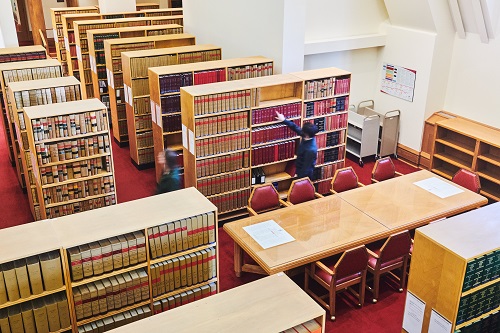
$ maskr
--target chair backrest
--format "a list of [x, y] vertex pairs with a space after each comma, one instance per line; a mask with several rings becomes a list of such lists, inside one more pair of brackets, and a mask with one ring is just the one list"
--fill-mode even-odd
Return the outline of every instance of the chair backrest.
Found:
[[335, 173], [331, 183], [332, 187], [332, 190], [338, 193], [356, 188], [358, 187], [358, 178], [355, 172], [352, 167], [345, 167], [347, 168], [338, 169]]
[[270, 184], [262, 184], [254, 187], [252, 192], [249, 198], [248, 204], [256, 213], [280, 208], [279, 195], [275, 188]]
[[313, 184], [308, 177], [294, 180], [291, 185], [288, 192], [287, 200], [293, 204], [297, 204], [311, 200], [315, 199], [315, 189]]
[[461, 169], [453, 176], [452, 181], [455, 183], [472, 191], [476, 193], [479, 193], [481, 189], [480, 180], [479, 176], [475, 173], [464, 169]]
[[391, 235], [386, 241], [382, 247], [379, 256], [381, 265], [382, 264], [395, 259], [400, 258], [404, 256], [409, 254], [411, 243], [411, 239], [410, 235], [408, 231], [403, 231], [398, 233]]
[[368, 258], [368, 254], [365, 246], [364, 245], [348, 250], [343, 254], [335, 266], [336, 281], [346, 277], [353, 275], [362, 271], [367, 268]]
[[395, 177], [395, 167], [390, 157], [385, 157], [377, 160], [372, 171], [372, 178], [378, 181], [381, 181], [389, 179]]

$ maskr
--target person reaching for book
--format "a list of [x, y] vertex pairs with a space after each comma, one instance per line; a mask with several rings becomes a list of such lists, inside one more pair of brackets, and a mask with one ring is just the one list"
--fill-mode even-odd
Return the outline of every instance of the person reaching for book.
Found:
[[169, 149], [165, 149], [164, 151], [159, 153], [157, 157], [157, 161], [162, 167], [163, 173], [157, 186], [156, 194], [166, 193], [180, 189], [180, 177], [177, 162], [178, 157], [176, 153]]
[[313, 180], [314, 169], [317, 157], [317, 146], [315, 136], [318, 132], [317, 126], [312, 123], [305, 123], [301, 128], [291, 121], [286, 119], [284, 115], [276, 112], [276, 119], [282, 122], [292, 130], [302, 137], [301, 138], [297, 151], [296, 168], [296, 174], [298, 178], [308, 177]]

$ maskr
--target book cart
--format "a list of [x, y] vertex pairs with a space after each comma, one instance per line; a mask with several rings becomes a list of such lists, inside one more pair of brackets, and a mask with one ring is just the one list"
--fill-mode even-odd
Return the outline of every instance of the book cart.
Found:
[[[131, 159], [136, 166], [143, 167], [152, 166], [156, 155], [153, 142], [152, 121], [156, 119], [156, 108], [153, 108], [155, 115], [154, 119], [151, 112], [153, 104], [151, 102], [148, 69], [150, 67], [202, 62], [220, 60], [222, 51], [220, 47], [208, 44], [209, 45], [195, 45], [139, 51], [123, 52], [122, 56], [123, 78], [123, 86], [128, 96], [126, 99], [126, 123], [128, 127], [128, 134]], [[170, 132], [180, 131], [180, 108], [179, 110], [178, 119], [171, 119], [170, 125], [179, 127], [177, 129], [173, 129]]]
[[346, 151], [359, 159], [358, 163], [360, 166], [364, 166], [363, 158], [369, 156], [373, 156], [377, 157], [378, 145], [378, 138], [380, 119], [379, 115], [374, 114], [366, 115], [359, 114], [353, 111], [349, 110]]
[[8, 93], [8, 87], [10, 83], [14, 82], [38, 79], [60, 77], [62, 76], [62, 71], [60, 63], [54, 59], [48, 59], [46, 60], [38, 60], [6, 63], [0, 65], [0, 82], [2, 86], [2, 100], [4, 123], [6, 131], [9, 135], [7, 140], [12, 150], [13, 159], [11, 161], [16, 168], [16, 172], [21, 188], [26, 188], [20, 153], [20, 149], [15, 130], [15, 119], [12, 108], [12, 102], [9, 98]]
[[[145, 10], [147, 11], [134, 12], [99, 14], [94, 13], [74, 14], [70, 14], [62, 15], [62, 21], [63, 35], [66, 53], [66, 60], [68, 68], [68, 74], [76, 77], [80, 80], [80, 74], [78, 66], [78, 50], [76, 44], [76, 36], [81, 36], [82, 39], [86, 38], [86, 30], [104, 28], [110, 28], [132, 26], [132, 24], [124, 24], [128, 19], [139, 18], [145, 18], [154, 17], [154, 23], [144, 24], [135, 24], [135, 26], [140, 25], [147, 25], [168, 24], [173, 23], [182, 25], [182, 15], [170, 15], [171, 12], [162, 10]], [[93, 21], [96, 25], [88, 27], [83, 31], [74, 31], [74, 23], [78, 21]], [[156, 20], [160, 17], [170, 17], [172, 16], [180, 19], [175, 19], [176, 22]], [[118, 22], [118, 26], [108, 26], [108, 23], [112, 23], [116, 20], [121, 21], [126, 20], [123, 22]], [[103, 21], [104, 26], [99, 26], [99, 21]]]
[[[81, 79], [85, 98], [89, 98], [94, 97], [94, 92], [92, 82], [91, 68], [87, 35], [87, 30], [104, 29], [103, 32], [108, 29], [133, 26], [144, 26], [164, 24], [182, 24], [182, 16], [166, 16], [164, 17], [138, 17], [118, 19], [79, 21], [74, 22], [75, 40], [75, 48], [79, 74]], [[70, 65], [70, 72], [75, 68]]]
[[10, 100], [13, 101], [12, 106], [14, 118], [16, 136], [19, 143], [19, 148], [27, 191], [29, 204], [32, 215], [35, 220], [41, 220], [41, 215], [39, 205], [41, 197], [38, 196], [37, 185], [33, 172], [32, 159], [31, 155], [38, 153], [34, 151], [30, 151], [30, 147], [23, 110], [26, 107], [40, 105], [50, 105], [70, 101], [81, 100], [80, 82], [75, 77], [60, 77], [56, 78], [52, 78], [10, 83], [8, 90]]
[[[44, 332], [43, 325], [49, 320], [50, 332], [101, 332], [217, 293], [219, 288], [217, 217], [216, 208], [195, 189], [191, 188], [120, 204], [52, 220], [42, 221], [0, 230], [0, 242], [6, 249], [0, 253], [0, 277], [9, 279], [5, 289], [0, 289], [0, 328], [10, 333], [11, 323], [15, 323], [18, 330], [23, 331], [23, 322], [36, 327], [35, 331]], [[52, 299], [60, 300], [58, 312], [47, 315]], [[39, 314], [36, 299], [44, 299], [47, 312]], [[39, 261], [42, 273], [34, 276], [31, 266]], [[42, 289], [29, 289], [40, 280], [40, 274], [43, 280]], [[52, 261], [49, 271], [45, 268], [46, 252]], [[45, 283], [50, 279], [59, 282], [52, 285]], [[16, 281], [16, 272], [20, 278]]]
[[416, 229], [408, 286], [408, 291], [425, 303], [422, 332], [432, 332], [432, 326], [437, 322], [436, 317], [440, 317], [451, 326], [451, 331], [456, 333], [479, 332], [497, 332], [500, 328], [500, 301], [499, 297], [500, 279], [500, 237], [498, 233], [498, 218], [500, 211], [500, 203], [495, 203], [490, 205], [434, 223], [424, 227]]
[[[183, 46], [195, 45], [196, 41], [195, 36], [188, 34], [182, 33], [180, 34], [132, 38], [126, 38], [114, 40], [108, 40], [104, 42], [105, 55], [107, 63], [106, 65], [109, 77], [108, 87], [124, 87], [123, 90], [111, 88], [110, 95], [110, 100], [114, 101], [111, 108], [111, 120], [113, 123], [113, 127], [119, 129], [113, 132], [114, 138], [119, 144], [123, 144], [128, 141], [128, 129], [126, 121], [120, 119], [126, 119], [126, 104], [130, 103], [132, 92], [130, 88], [125, 87], [123, 83], [124, 77], [121, 54], [122, 52], [146, 50], [151, 49], [166, 49]], [[150, 123], [150, 118], [144, 117], [143, 121], [138, 124], [140, 129], [149, 127], [148, 122]], [[120, 103], [118, 108], [117, 98], [117, 90], [120, 97]], [[145, 88], [148, 85], [141, 85]]]
[[[254, 77], [268, 76], [273, 74], [273, 60], [259, 55], [254, 57], [237, 58], [191, 64], [183, 64], [149, 68], [149, 89], [151, 93], [151, 110], [154, 115], [152, 124], [154, 148], [154, 157], [167, 148], [182, 154], [181, 121], [180, 86], [196, 85], [216, 82], [237, 80]], [[156, 178], [158, 182], [163, 172], [160, 166], [156, 164]], [[125, 59], [131, 53], [126, 53], [122, 55]]]
[[[6, 65], [10, 66], [12, 62], [21, 62], [47, 58], [47, 54], [45, 48], [42, 46], [37, 45], [35, 46], [30, 46], [7, 48], [0, 49], [0, 75]], [[9, 159], [12, 165], [15, 165], [15, 160], [14, 147], [9, 126], [9, 114], [6, 106], [5, 95], [5, 84], [3, 75], [0, 76], [1, 85], [2, 89], [0, 99], [2, 110], [2, 117], [3, 125], [5, 129], [6, 141], [9, 147], [8, 150]]]

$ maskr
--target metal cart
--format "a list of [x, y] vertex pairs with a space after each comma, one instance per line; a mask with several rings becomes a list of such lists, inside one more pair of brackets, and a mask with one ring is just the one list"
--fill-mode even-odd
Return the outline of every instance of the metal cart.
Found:
[[373, 115], [365, 116], [350, 110], [348, 112], [348, 123], [346, 147], [346, 151], [359, 158], [359, 165], [364, 166], [363, 158], [372, 155], [377, 156], [379, 125], [380, 121], [378, 115]]

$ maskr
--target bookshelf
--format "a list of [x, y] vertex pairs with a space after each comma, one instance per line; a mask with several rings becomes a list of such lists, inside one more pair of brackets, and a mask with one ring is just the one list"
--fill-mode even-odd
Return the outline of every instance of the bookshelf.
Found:
[[44, 198], [39, 200], [39, 208], [41, 219], [54, 218], [116, 204], [116, 198], [112, 152], [106, 109], [104, 105], [96, 99], [90, 99], [46, 105], [34, 106], [24, 108], [25, 119], [30, 151], [37, 154], [31, 154], [31, 160], [38, 198]]
[[[262, 56], [252, 56], [254, 57], [237, 58], [189, 64], [182, 64], [151, 68], [149, 70], [149, 80], [151, 96], [151, 110], [154, 106], [155, 113], [152, 124], [154, 148], [154, 156], [168, 148], [182, 153], [181, 124], [180, 85], [185, 86], [224, 81], [231, 81], [253, 77], [268, 76], [273, 74], [273, 60]], [[158, 182], [161, 177], [163, 170], [157, 164], [156, 169], [156, 178]], [[178, 127], [173, 127], [172, 118], [178, 120]], [[130, 53], [126, 53], [122, 56], [126, 58]], [[174, 86], [168, 85], [171, 79]]]
[[[37, 59], [47, 59], [46, 49], [38, 45], [36, 46], [29, 46], [9, 48], [4, 48], [0, 49], [0, 74], [5, 64], [9, 64], [12, 62], [29, 61]], [[9, 159], [13, 165], [15, 165], [14, 150], [13, 142], [11, 140], [8, 113], [6, 109], [6, 103], [4, 100], [5, 93], [3, 75], [1, 75], [2, 87], [2, 95], [0, 98], [2, 105], [2, 119], [5, 130], [6, 141], [9, 147], [8, 150]], [[36, 59], [30, 59], [34, 57]]]
[[[150, 18], [142, 17], [138, 17], [118, 19], [94, 20], [84, 21], [77, 21], [74, 23], [75, 37], [75, 54], [78, 65], [79, 76], [81, 79], [82, 83], [85, 87], [83, 89], [85, 98], [89, 98], [94, 97], [92, 82], [91, 66], [89, 52], [89, 41], [87, 38], [87, 31], [92, 30], [100, 29], [105, 33], [108, 29], [119, 28], [123, 28], [132, 26], [137, 27], [141, 27], [160, 24], [175, 24], [182, 20], [182, 17], [165, 16], [167, 17], [156, 17]], [[75, 68], [70, 66], [70, 71]]]
[[481, 184], [481, 194], [494, 201], [500, 201], [500, 130], [486, 125], [463, 118], [456, 117], [437, 121], [435, 125], [434, 139], [432, 144], [431, 161], [431, 171], [449, 179], [461, 168], [473, 171], [479, 175]]
[[162, 332], [167, 325], [172, 332], [233, 332], [237, 326], [239, 332], [245, 333], [250, 332], [308, 332], [319, 333], [324, 332], [325, 322], [325, 311], [317, 304], [289, 278], [283, 272], [251, 282], [197, 302], [153, 317], [147, 321], [134, 323], [115, 330], [116, 333], [130, 333], [142, 330], [150, 332]]
[[[142, 24], [137, 22], [128, 24], [128, 26], [137, 25], [182, 24], [182, 15], [169, 15], [170, 11], [160, 10], [146, 10], [148, 11], [118, 13], [100, 14], [93, 13], [77, 14], [70, 14], [62, 15], [64, 44], [66, 52], [66, 60], [69, 75], [73, 75], [80, 80], [80, 73], [78, 69], [78, 50], [76, 46], [76, 38], [81, 35], [82, 40], [86, 38], [86, 31], [80, 32], [79, 30], [75, 35], [74, 23], [82, 21], [93, 21], [94, 26], [87, 27], [87, 30], [93, 29], [123, 27], [127, 26], [127, 20], [135, 18], [143, 19], [152, 18], [152, 22]], [[168, 19], [164, 21], [159, 17], [172, 17], [175, 19]], [[116, 25], [108, 25], [114, 23], [116, 20]], [[105, 25], [100, 27], [100, 23]]]
[[148, 9], [159, 9], [160, 7], [158, 3], [136, 3], [136, 8], [139, 12], [140, 11]]
[[[2, 90], [3, 119], [6, 131], [8, 135], [6, 142], [9, 144], [9, 152], [12, 148], [12, 163], [16, 168], [16, 173], [20, 184], [23, 189], [26, 187], [24, 180], [21, 157], [19, 151], [20, 150], [15, 131], [15, 118], [13, 114], [11, 102], [8, 95], [8, 88], [10, 83], [14, 82], [45, 78], [58, 77], [62, 77], [62, 70], [59, 62], [54, 59], [49, 59], [45, 60], [35, 60], [31, 61], [15, 62], [0, 64], [0, 79]], [[9, 159], [11, 157], [9, 153]]]
[[[173, 298], [186, 303], [193, 300], [195, 293], [199, 297], [217, 293], [219, 289], [217, 217], [216, 208], [193, 188], [155, 196], [46, 221], [40, 221], [16, 227], [0, 230], [0, 241], [7, 247], [0, 255], [0, 263], [4, 264], [49, 251], [58, 250], [63, 286], [57, 291], [65, 293], [69, 304], [70, 328], [66, 327], [65, 331], [79, 332], [83, 330], [106, 326], [107, 330], [128, 322], [153, 315], [153, 303], [160, 302]], [[44, 295], [30, 296], [0, 303], [0, 326], [2, 323], [2, 310]], [[163, 262], [173, 262], [177, 272], [174, 277], [165, 270], [162, 277], [157, 278], [156, 273]], [[168, 234], [169, 228], [178, 225], [181, 232]], [[193, 271], [202, 272], [202, 280], [194, 279]], [[166, 286], [170, 284], [170, 279], [174, 279], [174, 290], [167, 290]], [[181, 261], [185, 261], [189, 258], [188, 266], [178, 266]], [[163, 248], [176, 249], [169, 253], [163, 252]], [[121, 223], [110, 223], [111, 216], [113, 221], [118, 219]], [[164, 288], [157, 291], [160, 284]], [[19, 244], [25, 245], [19, 250]], [[193, 232], [186, 235], [188, 230]]]
[[[128, 134], [131, 158], [135, 165], [140, 166], [148, 166], [154, 163], [156, 155], [153, 142], [153, 127], [152, 120], [157, 118], [151, 116], [151, 105], [150, 90], [148, 68], [156, 66], [166, 66], [178, 64], [208, 62], [206, 61], [220, 60], [222, 51], [220, 47], [208, 44], [209, 45], [200, 45], [184, 46], [164, 49], [126, 52], [122, 53], [123, 73], [124, 86], [129, 93], [128, 100], [126, 104], [126, 123], [128, 127]], [[180, 131], [180, 111], [177, 116], [179, 128], [170, 132]], [[147, 126], [137, 126], [143, 123], [143, 119], [147, 119]], [[180, 142], [179, 138], [176, 142]]]
[[84, 7], [73, 7], [51, 8], [51, 18], [54, 38], [56, 50], [57, 58], [63, 65], [63, 74], [67, 76], [68, 72], [66, 61], [66, 55], [64, 38], [63, 29], [63, 24], [62, 15], [71, 14], [94, 13], [98, 13], [98, 9], [94, 6], [88, 6]]
[[104, 42], [105, 50], [106, 64], [109, 80], [108, 84], [111, 104], [111, 120], [114, 128], [119, 129], [112, 132], [116, 141], [121, 145], [125, 144], [128, 140], [126, 117], [126, 105], [129, 101], [129, 97], [132, 91], [121, 89], [123, 86], [124, 74], [122, 68], [122, 62], [121, 53], [129, 51], [138, 51], [151, 49], [151, 52], [165, 52], [154, 49], [169, 49], [173, 47], [195, 45], [195, 38], [193, 35], [181, 33], [183, 34], [132, 38], [127, 38], [116, 40], [108, 40]]
[[333, 68], [324, 68], [326, 69], [311, 70], [292, 74], [304, 80], [302, 123], [312, 122], [318, 126], [319, 132], [316, 136], [318, 148], [318, 156], [314, 173], [314, 182], [317, 192], [323, 194], [329, 193], [331, 186], [331, 181], [337, 169], [344, 167], [345, 161], [346, 142], [348, 121], [348, 115], [350, 84], [350, 73], [344, 70]]
[[437, 311], [446, 321], [451, 323], [453, 332], [496, 332], [499, 328], [499, 320], [500, 301], [498, 297], [498, 289], [500, 285], [500, 238], [497, 230], [498, 215], [500, 211], [500, 203], [496, 203], [416, 229], [408, 287], [408, 291], [426, 303], [425, 307], [422, 332], [428, 332], [431, 319], [431, 310]]
[[[106, 64], [104, 46], [104, 41], [110, 39], [116, 39], [138, 37], [156, 36], [160, 35], [179, 34], [183, 32], [183, 27], [174, 23], [169, 25], [162, 25], [144, 26], [106, 29], [105, 32], [101, 29], [87, 31], [88, 48], [89, 60], [90, 64], [86, 64], [80, 67], [85, 73], [85, 85], [91, 84], [93, 88], [93, 96], [99, 96], [99, 98], [110, 110], [110, 106], [108, 90]], [[91, 76], [91, 80], [87, 81], [89, 72]], [[84, 53], [82, 49], [82, 58]], [[90, 65], [89, 68], [85, 66]]]
[[8, 90], [9, 98], [13, 102], [12, 106], [14, 118], [16, 136], [19, 143], [19, 151], [21, 159], [24, 176], [24, 181], [26, 185], [29, 205], [33, 216], [35, 220], [40, 220], [41, 216], [39, 206], [40, 197], [36, 188], [36, 182], [33, 173], [31, 154], [30, 148], [23, 110], [26, 106], [47, 105], [69, 101], [81, 100], [80, 82], [75, 77], [60, 77], [58, 78], [52, 78], [10, 83]]

